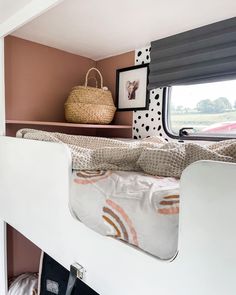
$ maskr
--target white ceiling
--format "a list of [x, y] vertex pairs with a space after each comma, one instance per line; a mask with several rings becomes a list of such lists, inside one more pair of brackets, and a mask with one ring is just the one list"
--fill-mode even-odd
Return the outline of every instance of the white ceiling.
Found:
[[2, 23], [19, 10], [29, 3], [32, 0], [0, 0], [0, 24]]
[[60, 4], [16, 31], [13, 35], [53, 47], [92, 58], [92, 59], [97, 60], [146, 46], [151, 41], [204, 25], [235, 16], [236, 12], [236, 0], [225, 0], [221, 1], [213, 0], [66, 0]]

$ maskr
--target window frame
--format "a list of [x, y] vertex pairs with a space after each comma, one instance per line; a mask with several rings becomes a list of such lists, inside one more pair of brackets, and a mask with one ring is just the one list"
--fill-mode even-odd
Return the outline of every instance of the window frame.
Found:
[[[163, 99], [162, 108], [162, 123], [164, 131], [169, 138], [181, 141], [189, 140], [204, 141], [219, 141], [223, 140], [236, 139], [236, 136], [228, 137], [230, 136], [223, 136], [206, 134], [206, 136], [197, 134], [197, 135], [192, 134], [190, 135], [183, 135], [181, 138], [179, 135], [173, 134], [171, 129], [170, 128], [170, 109], [169, 107], [171, 99], [171, 86], [169, 86], [163, 88], [163, 94], [162, 101]], [[186, 128], [189, 127], [193, 127], [191, 126], [185, 126]]]

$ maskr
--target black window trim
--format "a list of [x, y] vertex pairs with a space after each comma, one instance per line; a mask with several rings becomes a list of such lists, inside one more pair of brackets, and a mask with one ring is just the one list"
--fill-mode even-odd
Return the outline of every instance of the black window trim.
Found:
[[[163, 100], [162, 107], [162, 121], [163, 129], [167, 136], [173, 139], [175, 139], [181, 141], [189, 140], [208, 141], [219, 141], [232, 139], [236, 139], [236, 137], [216, 136], [209, 136], [209, 134], [205, 136], [197, 135], [187, 135], [180, 137], [179, 136], [172, 133], [169, 127], [169, 122], [170, 118], [168, 115], [169, 110], [169, 105], [168, 101], [170, 97], [171, 91], [171, 87], [164, 87], [163, 89], [163, 93], [162, 102]], [[183, 126], [186, 127], [193, 127], [191, 126]]]

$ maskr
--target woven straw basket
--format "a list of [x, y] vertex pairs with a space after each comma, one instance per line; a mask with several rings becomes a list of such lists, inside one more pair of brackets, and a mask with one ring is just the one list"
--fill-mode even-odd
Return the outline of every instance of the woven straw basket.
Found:
[[[113, 101], [111, 92], [105, 88], [103, 88], [103, 78], [99, 70], [95, 68], [90, 68], [87, 73], [84, 86], [77, 86], [73, 88], [65, 104], [65, 117], [68, 122], [79, 123], [102, 124], [109, 124], [113, 119], [116, 109]], [[99, 74], [101, 81], [101, 88], [97, 88], [97, 80], [96, 83], [96, 87], [89, 87], [88, 84], [89, 76], [90, 72], [95, 70]]]

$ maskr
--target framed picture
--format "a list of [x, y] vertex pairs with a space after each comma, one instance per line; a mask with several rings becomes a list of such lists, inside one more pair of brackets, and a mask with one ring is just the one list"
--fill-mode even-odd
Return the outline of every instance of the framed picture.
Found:
[[120, 69], [118, 69], [116, 73], [116, 84], [117, 106], [117, 111], [144, 110], [148, 108], [148, 89], [147, 91], [148, 77], [149, 69], [148, 64], [143, 64], [145, 65], [141, 65]]

